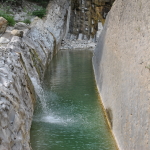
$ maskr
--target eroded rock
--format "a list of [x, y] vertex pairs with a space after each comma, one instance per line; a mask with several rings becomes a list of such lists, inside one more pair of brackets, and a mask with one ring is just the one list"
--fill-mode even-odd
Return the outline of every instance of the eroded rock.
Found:
[[19, 22], [15, 24], [14, 29], [21, 30], [28, 29], [30, 27], [28, 25], [22, 22]]
[[21, 30], [17, 30], [15, 29], [11, 31], [11, 34], [15, 36], [23, 37], [23, 31]]
[[9, 43], [10, 40], [6, 38], [2, 37], [0, 37], [0, 44], [5, 44]]
[[8, 22], [5, 18], [1, 17], [0, 18], [0, 34], [5, 32], [7, 27]]

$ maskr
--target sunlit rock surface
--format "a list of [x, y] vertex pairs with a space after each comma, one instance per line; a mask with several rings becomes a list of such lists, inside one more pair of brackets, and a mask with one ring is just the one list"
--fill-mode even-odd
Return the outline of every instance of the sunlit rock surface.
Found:
[[30, 149], [29, 142], [30, 138], [30, 134], [29, 133], [32, 119], [33, 109], [33, 105], [35, 101], [35, 95], [34, 91], [33, 86], [24, 67], [23, 62], [21, 58], [21, 54], [17, 52], [13, 52], [13, 49], [9, 49], [0, 48], [0, 145], [1, 143], [0, 148], [2, 150], [13, 150], [26, 149]]
[[150, 41], [150, 12], [149, 10], [150, 6], [150, 2], [147, 0], [138, 1], [124, 0], [116, 0], [114, 3], [112, 8], [107, 17], [105, 25], [97, 45], [94, 56], [93, 61], [96, 79], [100, 94], [104, 105], [108, 112], [113, 132], [115, 136], [119, 146], [121, 150], [150, 150], [150, 127], [149, 129], [150, 121]]
[[4, 33], [6, 30], [6, 29], [8, 22], [5, 18], [1, 17], [0, 18], [0, 34]]
[[33, 109], [35, 101], [35, 96], [38, 91], [34, 91], [34, 87], [40, 84], [40, 80], [42, 79], [46, 66], [57, 52], [62, 39], [65, 34], [66, 30], [66, 21], [68, 14], [67, 9], [68, 11], [69, 4], [67, 0], [62, 1], [58, 0], [57, 1], [51, 2], [48, 7], [48, 15], [42, 20], [36, 17], [29, 29], [23, 30], [24, 33], [22, 38], [17, 36], [13, 36], [8, 44], [1, 44], [0, 47], [0, 150], [30, 150], [30, 130], [33, 113]]

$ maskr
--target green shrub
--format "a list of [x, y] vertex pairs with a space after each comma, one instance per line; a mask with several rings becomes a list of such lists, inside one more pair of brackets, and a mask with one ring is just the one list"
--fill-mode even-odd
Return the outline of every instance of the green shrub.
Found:
[[32, 14], [32, 15], [37, 16], [40, 18], [44, 17], [46, 14], [46, 9], [42, 8], [43, 9], [33, 11]]
[[27, 24], [30, 24], [32, 22], [28, 19], [25, 19], [23, 22]]
[[8, 25], [13, 26], [15, 25], [15, 22], [14, 17], [2, 11], [0, 11], [0, 16], [4, 18], [8, 21]]

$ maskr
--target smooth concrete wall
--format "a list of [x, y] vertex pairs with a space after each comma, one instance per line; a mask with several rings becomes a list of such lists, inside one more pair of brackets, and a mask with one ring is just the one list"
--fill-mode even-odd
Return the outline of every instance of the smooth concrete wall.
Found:
[[150, 4], [150, 0], [140, 0], [142, 1], [134, 0], [116, 0], [114, 3], [112, 8], [107, 17], [105, 25], [103, 30], [101, 34], [96, 48], [94, 53], [93, 62], [96, 80], [99, 92], [101, 96], [103, 104], [108, 114], [111, 114], [109, 118], [112, 123], [112, 130], [113, 132], [119, 147], [122, 150], [150, 150], [150, 83], [150, 10], [149, 12]]

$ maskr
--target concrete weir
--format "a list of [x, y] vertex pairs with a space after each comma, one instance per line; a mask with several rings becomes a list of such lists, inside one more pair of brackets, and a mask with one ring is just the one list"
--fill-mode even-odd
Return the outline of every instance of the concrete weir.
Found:
[[31, 149], [30, 144], [30, 130], [32, 119], [34, 107], [35, 99], [35, 92], [38, 92], [38, 86], [42, 78], [45, 71], [46, 66], [57, 52], [59, 48], [61, 42], [66, 32], [69, 3], [67, 0], [62, 1], [58, 0], [50, 2], [47, 8], [47, 16], [43, 19], [35, 18], [31, 25], [29, 29], [24, 30], [24, 35], [22, 38], [17, 36], [13, 36], [11, 40], [8, 44], [4, 44], [0, 45], [0, 150], [27, 150]]

